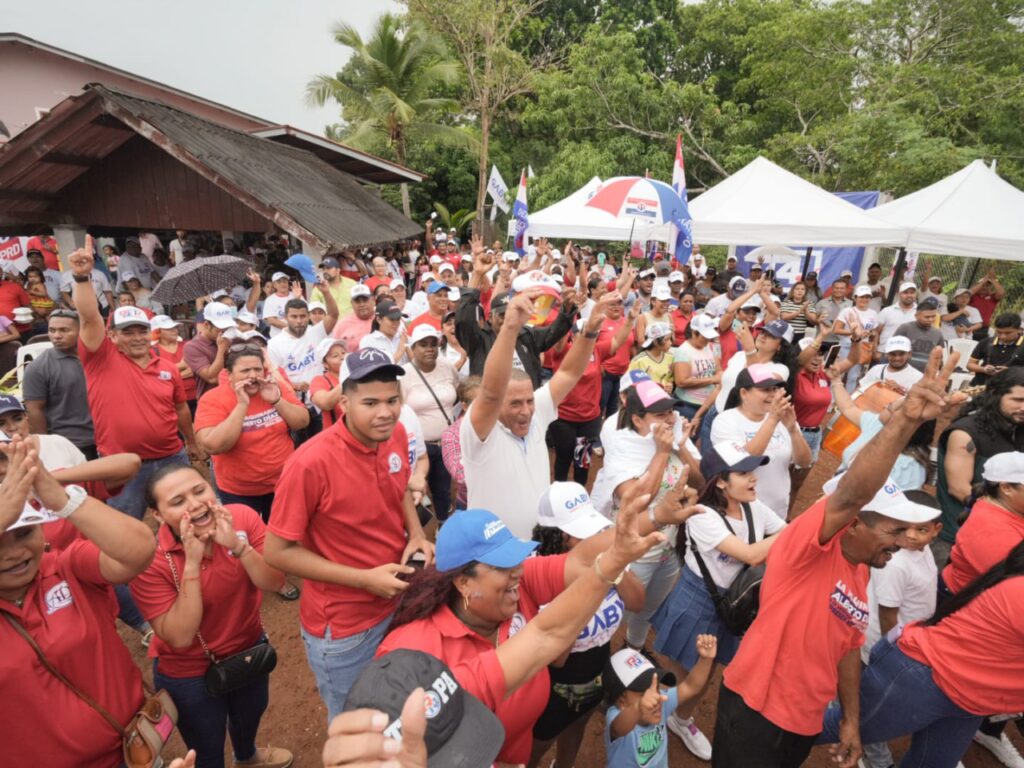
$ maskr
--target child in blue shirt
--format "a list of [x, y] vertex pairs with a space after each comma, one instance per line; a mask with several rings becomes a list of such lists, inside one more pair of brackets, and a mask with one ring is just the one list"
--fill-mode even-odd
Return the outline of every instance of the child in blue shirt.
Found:
[[708, 681], [717, 651], [717, 638], [713, 635], [698, 635], [696, 644], [700, 658], [680, 685], [665, 689], [659, 688], [659, 677], [671, 686], [675, 681], [674, 677], [658, 669], [645, 657], [635, 650], [626, 648], [612, 655], [606, 665], [602, 678], [607, 699], [611, 704], [607, 712], [604, 736], [608, 768], [668, 768], [668, 756], [666, 719], [681, 702], [699, 695]]

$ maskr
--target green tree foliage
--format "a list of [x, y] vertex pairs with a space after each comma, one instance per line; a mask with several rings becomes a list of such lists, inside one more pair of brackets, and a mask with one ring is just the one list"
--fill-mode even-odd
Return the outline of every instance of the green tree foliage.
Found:
[[[457, 109], [457, 102], [443, 94], [442, 89], [457, 83], [460, 73], [459, 64], [447, 58], [444, 44], [417, 22], [385, 13], [378, 20], [368, 40], [364, 41], [357, 30], [343, 22], [334, 28], [335, 41], [352, 50], [352, 56], [344, 68], [335, 75], [318, 75], [307, 84], [307, 100], [319, 106], [333, 101], [340, 106], [345, 126], [331, 126], [328, 136], [357, 148], [385, 152], [402, 164], [407, 164], [409, 141], [434, 141], [466, 146], [472, 144], [472, 136], [467, 132], [441, 121]], [[405, 215], [411, 214], [407, 186], [402, 184], [402, 202]]]

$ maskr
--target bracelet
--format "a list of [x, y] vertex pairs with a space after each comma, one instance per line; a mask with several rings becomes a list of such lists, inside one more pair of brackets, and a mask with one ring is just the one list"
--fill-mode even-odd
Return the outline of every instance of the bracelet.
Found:
[[597, 575], [602, 581], [610, 586], [616, 586], [621, 583], [624, 576], [625, 571], [620, 572], [618, 576], [613, 580], [608, 578], [601, 572], [600, 565], [601, 559], [603, 558], [604, 552], [598, 554], [594, 561], [594, 570]]
[[657, 520], [656, 513], [656, 505], [651, 505], [648, 509], [648, 518], [653, 525], [660, 530], [664, 528], [668, 524], [661, 523]]
[[583, 334], [584, 338], [589, 339], [597, 339], [600, 333], [600, 327], [598, 330], [591, 332], [585, 330]]

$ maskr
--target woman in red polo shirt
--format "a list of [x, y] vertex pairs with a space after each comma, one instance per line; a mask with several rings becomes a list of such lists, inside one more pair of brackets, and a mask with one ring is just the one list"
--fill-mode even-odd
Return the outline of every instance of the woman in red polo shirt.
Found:
[[[122, 724], [127, 724], [140, 707], [144, 698], [141, 676], [114, 625], [119, 608], [112, 585], [126, 582], [146, 568], [153, 554], [154, 540], [146, 525], [90, 497], [73, 485], [66, 489], [46, 471], [31, 448], [17, 436], [0, 453], [0, 629], [0, 675], [5, 693], [0, 698], [0, 735], [5, 765], [30, 766], [74, 765], [78, 768], [112, 768], [122, 765], [122, 737], [102, 716], [48, 671], [18, 627], [25, 629], [50, 663]], [[41, 523], [60, 519], [68, 520], [85, 537], [58, 551], [46, 551]], [[56, 513], [40, 512], [27, 501], [30, 490], [45, 508]]]
[[[792, 391], [792, 401], [799, 427], [811, 451], [811, 464], [817, 461], [822, 438], [822, 425], [833, 401], [830, 374], [826, 372], [820, 348], [825, 334], [820, 328], [815, 339], [803, 338], [798, 343], [800, 354], [798, 358], [799, 368], [796, 373]], [[851, 345], [848, 356], [831, 367], [832, 376], [840, 376], [860, 361], [860, 345], [859, 340]], [[806, 473], [801, 470], [801, 482]]]
[[265, 526], [253, 508], [238, 504], [221, 507], [210, 484], [192, 467], [167, 466], [154, 473], [145, 488], [147, 506], [161, 524], [157, 534], [157, 551], [148, 568], [131, 582], [132, 595], [157, 634], [148, 653], [154, 660], [154, 684], [169, 691], [179, 710], [178, 727], [188, 747], [196, 750], [199, 768], [223, 768], [225, 731], [231, 736], [235, 765], [284, 768], [292, 764], [292, 753], [276, 747], [256, 748], [256, 733], [269, 699], [269, 674], [259, 675], [236, 690], [214, 697], [207, 692], [204, 677], [213, 660], [223, 660], [267, 640], [260, 615], [263, 590], [280, 590], [285, 575], [265, 564], [262, 554]]
[[517, 539], [494, 514], [484, 510], [466, 510], [450, 517], [438, 534], [435, 552], [436, 564], [414, 575], [399, 604], [390, 631], [377, 650], [378, 656], [399, 648], [417, 649], [436, 656], [450, 667], [461, 685], [497, 714], [505, 729], [505, 740], [497, 764], [525, 764], [531, 757], [533, 726], [547, 704], [550, 687], [547, 666], [567, 650], [599, 608], [610, 587], [620, 583], [627, 565], [663, 539], [653, 528], [646, 515], [647, 495], [628, 499], [613, 528], [584, 540], [568, 554], [528, 558], [538, 544]]
[[[591, 444], [598, 439], [603, 420], [601, 410], [602, 364], [606, 359], [601, 346], [596, 346], [580, 379], [558, 407], [558, 418], [549, 425], [548, 437], [554, 452], [553, 480], [558, 481], [568, 481], [571, 467], [573, 481], [582, 485], [587, 483], [590, 466]], [[558, 350], [552, 347], [552, 368], [556, 371], [572, 347], [571, 339]], [[619, 329], [619, 335], [624, 336], [630, 332], [624, 323]]]
[[288, 430], [303, 429], [308, 423], [308, 411], [297, 399], [292, 389], [267, 373], [262, 346], [244, 342], [231, 345], [225, 360], [226, 382], [204, 394], [198, 405], [195, 420], [196, 439], [212, 457], [220, 498], [226, 503], [244, 504], [258, 511], [265, 521], [269, 518], [276, 483], [284, 463], [295, 449]]

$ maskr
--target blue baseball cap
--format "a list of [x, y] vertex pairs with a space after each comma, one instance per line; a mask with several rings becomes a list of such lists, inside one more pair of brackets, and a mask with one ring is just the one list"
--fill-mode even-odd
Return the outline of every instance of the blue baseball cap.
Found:
[[764, 325], [764, 331], [774, 338], [781, 339], [787, 338], [791, 330], [789, 323], [784, 320], [777, 319], [769, 322]]
[[451, 288], [446, 284], [437, 280], [433, 280], [430, 284], [426, 291], [428, 295], [432, 295], [437, 293], [441, 291], [447, 291]]
[[11, 412], [25, 412], [25, 409], [22, 403], [17, 397], [10, 395], [0, 396], [0, 415]]
[[405, 374], [404, 368], [393, 363], [391, 356], [378, 349], [370, 348], [364, 348], [347, 356], [343, 364], [347, 370], [346, 378], [355, 381], [359, 381], [371, 374], [381, 370], [385, 370], [397, 376], [401, 376]]
[[468, 509], [454, 514], [444, 524], [437, 536], [435, 552], [436, 566], [439, 571], [448, 571], [459, 568], [475, 561], [498, 568], [511, 568], [520, 564], [539, 546], [538, 542], [520, 540], [514, 536], [500, 519], [490, 511], [479, 509]]

